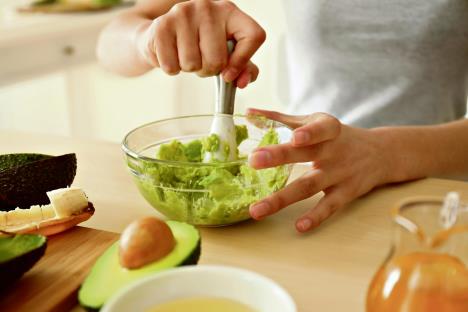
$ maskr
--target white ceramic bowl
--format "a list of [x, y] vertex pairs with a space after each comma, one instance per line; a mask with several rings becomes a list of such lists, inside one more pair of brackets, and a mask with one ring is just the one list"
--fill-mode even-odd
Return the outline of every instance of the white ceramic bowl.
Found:
[[159, 304], [181, 298], [194, 297], [220, 297], [233, 300], [247, 305], [259, 312], [297, 312], [295, 304], [291, 297], [285, 290], [272, 280], [257, 273], [242, 269], [224, 266], [200, 265], [177, 268], [159, 273], [140, 280], [126, 287], [113, 296], [100, 311], [105, 312], [142, 312]]

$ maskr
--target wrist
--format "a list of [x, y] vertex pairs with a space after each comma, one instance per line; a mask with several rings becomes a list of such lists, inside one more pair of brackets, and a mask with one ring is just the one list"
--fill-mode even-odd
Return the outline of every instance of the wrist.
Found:
[[425, 177], [426, 173], [424, 159], [421, 155], [421, 150], [418, 143], [418, 135], [402, 128], [396, 127], [381, 127], [377, 128], [369, 129], [375, 137], [380, 147], [381, 152], [381, 156], [384, 160], [385, 179], [384, 183], [391, 183], [407, 181]]

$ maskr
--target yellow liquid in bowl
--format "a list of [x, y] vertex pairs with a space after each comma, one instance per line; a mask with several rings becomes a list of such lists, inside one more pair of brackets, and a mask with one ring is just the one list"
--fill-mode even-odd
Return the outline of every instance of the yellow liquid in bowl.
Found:
[[205, 297], [199, 298], [188, 298], [180, 299], [157, 305], [147, 310], [146, 312], [221, 312], [257, 312], [257, 311], [246, 305], [233, 300], [223, 298]]

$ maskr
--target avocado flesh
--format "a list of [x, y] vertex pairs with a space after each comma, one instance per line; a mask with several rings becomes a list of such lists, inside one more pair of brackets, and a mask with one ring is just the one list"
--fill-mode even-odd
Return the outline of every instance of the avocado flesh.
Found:
[[46, 237], [41, 235], [33, 235], [27, 234], [23, 235], [19, 234], [14, 236], [0, 237], [0, 289], [7, 287], [13, 282], [21, 277], [26, 272], [33, 267], [36, 262], [44, 255], [47, 245]]
[[175, 221], [167, 221], [176, 241], [174, 249], [166, 256], [158, 261], [146, 265], [140, 268], [131, 270], [122, 267], [119, 262], [118, 246], [118, 242], [115, 243], [104, 252], [96, 262], [90, 272], [79, 291], [78, 298], [81, 305], [90, 309], [99, 309], [114, 294], [123, 287], [139, 279], [159, 272], [168, 269], [184, 265], [197, 264], [200, 253], [200, 236], [198, 230], [191, 225]]
[[42, 205], [49, 204], [49, 200], [46, 194], [47, 191], [66, 187], [72, 184], [76, 173], [77, 163], [75, 154], [67, 154], [59, 156], [53, 156], [37, 154], [10, 154], [1, 156], [3, 160], [2, 166], [6, 169], [0, 170], [0, 210], [12, 210], [16, 208], [28, 208], [34, 205]]
[[93, 7], [106, 7], [115, 5], [119, 4], [123, 1], [121, 0], [38, 0], [40, 1], [35, 1], [31, 4], [34, 6], [58, 5], [71, 5], [69, 6], [77, 5]]

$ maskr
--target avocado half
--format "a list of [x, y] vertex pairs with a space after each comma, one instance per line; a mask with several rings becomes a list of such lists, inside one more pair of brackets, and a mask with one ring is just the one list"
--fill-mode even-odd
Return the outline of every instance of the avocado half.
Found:
[[67, 154], [59, 156], [54, 156], [39, 154], [8, 154], [6, 155], [0, 155], [0, 210], [11, 210], [17, 208], [28, 208], [33, 205], [42, 205], [49, 204], [49, 200], [46, 194], [47, 191], [67, 187], [71, 185], [76, 174], [77, 162], [75, 154]]
[[44, 255], [47, 245], [47, 240], [45, 236], [28, 234], [20, 234], [11, 236], [0, 237], [0, 289], [10, 286], [15, 281], [20, 278], [23, 274], [33, 267], [36, 262]]
[[200, 234], [194, 226], [185, 223], [174, 221], [166, 221], [173, 234], [176, 241], [174, 249], [166, 256], [158, 261], [146, 265], [137, 269], [127, 269], [121, 266], [119, 262], [119, 247], [117, 242], [107, 249], [97, 260], [81, 287], [78, 294], [78, 299], [81, 305], [90, 310], [99, 310], [110, 297], [123, 287], [141, 278], [172, 268], [180, 266], [196, 264], [200, 256], [201, 246]]

